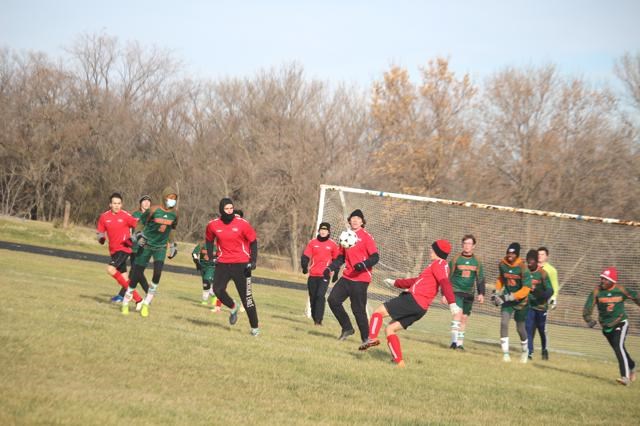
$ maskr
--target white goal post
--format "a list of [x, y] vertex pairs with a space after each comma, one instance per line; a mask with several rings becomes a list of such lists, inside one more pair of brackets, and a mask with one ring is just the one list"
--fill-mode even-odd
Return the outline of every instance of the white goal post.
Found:
[[[557, 268], [560, 287], [557, 308], [548, 314], [549, 350], [610, 359], [613, 355], [604, 338], [599, 332], [586, 328], [581, 314], [588, 294], [599, 282], [599, 275], [604, 267], [613, 266], [618, 268], [620, 284], [640, 292], [640, 222], [508, 207], [321, 184], [316, 229], [322, 221], [331, 222], [333, 239], [347, 226], [346, 219], [351, 211], [357, 208], [362, 210], [367, 221], [366, 228], [374, 237], [380, 253], [380, 262], [374, 267], [373, 280], [369, 289], [369, 301], [372, 307], [396, 295], [384, 287], [383, 279], [416, 276], [428, 265], [430, 244], [436, 239], [445, 238], [452, 243], [454, 253], [461, 251], [461, 236], [472, 233], [477, 239], [476, 253], [484, 264], [488, 295], [494, 287], [497, 276], [497, 265], [511, 242], [520, 242], [523, 259], [528, 250], [544, 246], [550, 250], [549, 262]], [[498, 309], [488, 301], [483, 304], [474, 303], [466, 334], [467, 340], [482, 342], [499, 342]], [[627, 347], [631, 353], [640, 354], [640, 308], [630, 301], [625, 305], [630, 321], [630, 335], [627, 341]], [[430, 319], [445, 307], [435, 300], [423, 326], [428, 333], [448, 335], [448, 318], [438, 321]], [[518, 343], [517, 335], [512, 327], [510, 334], [512, 343]], [[535, 349], [539, 351], [539, 338]]]

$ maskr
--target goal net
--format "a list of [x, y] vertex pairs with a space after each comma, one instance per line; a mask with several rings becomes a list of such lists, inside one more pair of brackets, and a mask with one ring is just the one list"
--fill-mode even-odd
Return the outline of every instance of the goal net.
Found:
[[[380, 261], [373, 269], [373, 280], [369, 289], [369, 307], [374, 308], [380, 303], [398, 295], [383, 285], [383, 279], [417, 276], [429, 263], [429, 246], [437, 239], [446, 238], [453, 244], [452, 255], [461, 251], [461, 239], [464, 234], [473, 234], [477, 241], [475, 253], [483, 263], [487, 285], [485, 304], [475, 301], [465, 334], [465, 340], [499, 344], [499, 310], [489, 299], [497, 278], [499, 262], [511, 242], [519, 242], [523, 259], [528, 250], [544, 246], [549, 249], [549, 261], [558, 271], [559, 291], [556, 309], [549, 312], [547, 322], [548, 348], [552, 351], [611, 360], [613, 354], [597, 324], [596, 331], [588, 328], [582, 318], [583, 307], [589, 293], [599, 282], [599, 275], [605, 266], [617, 266], [619, 283], [640, 292], [640, 222], [635, 222], [456, 201], [335, 186], [321, 185], [317, 224], [324, 221], [331, 223], [333, 239], [347, 226], [346, 219], [351, 211], [361, 208], [367, 221], [366, 229], [375, 239], [380, 255]], [[438, 295], [420, 326], [430, 334], [448, 336], [450, 317]], [[631, 354], [640, 354], [640, 308], [629, 300], [625, 306], [631, 324], [626, 346]], [[519, 347], [519, 340], [512, 321], [510, 331], [511, 343]], [[535, 337], [535, 352], [540, 353], [540, 339]], [[597, 319], [597, 307], [592, 314]]]

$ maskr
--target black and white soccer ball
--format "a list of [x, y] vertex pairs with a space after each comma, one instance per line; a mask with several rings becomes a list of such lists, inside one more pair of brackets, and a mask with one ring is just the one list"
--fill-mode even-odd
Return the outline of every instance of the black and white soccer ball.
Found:
[[339, 238], [339, 242], [342, 247], [346, 248], [350, 248], [354, 246], [357, 242], [357, 237], [356, 233], [352, 230], [345, 230], [340, 234]]

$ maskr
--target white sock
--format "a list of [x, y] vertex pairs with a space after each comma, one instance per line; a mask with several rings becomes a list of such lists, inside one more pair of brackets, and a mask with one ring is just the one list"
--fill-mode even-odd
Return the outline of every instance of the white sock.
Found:
[[464, 331], [460, 331], [458, 332], [457, 341], [457, 345], [459, 346], [463, 346], [464, 340]]
[[501, 346], [503, 353], [508, 354], [509, 352], [509, 337], [503, 337], [499, 340], [501, 341]]
[[451, 325], [451, 343], [456, 343], [457, 345], [459, 332], [460, 321], [452, 320]]
[[525, 352], [528, 353], [528, 339], [521, 341], [521, 345], [522, 351], [524, 354]]
[[130, 287], [128, 287], [124, 296], [123, 301], [123, 306], [127, 306], [130, 302], [132, 298], [132, 296], [134, 289], [133, 289]]
[[209, 290], [203, 290], [202, 295], [202, 301], [206, 302], [208, 299], [210, 292], [209, 294]]
[[149, 286], [149, 291], [146, 296], [143, 303], [147, 305], [150, 305], [157, 291], [158, 284], [156, 283], [151, 282]]

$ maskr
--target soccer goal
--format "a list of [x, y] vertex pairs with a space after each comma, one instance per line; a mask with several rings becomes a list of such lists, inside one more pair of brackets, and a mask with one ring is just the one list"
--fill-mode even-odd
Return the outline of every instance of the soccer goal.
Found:
[[[484, 264], [488, 297], [495, 286], [499, 262], [511, 242], [520, 242], [523, 259], [528, 250], [544, 246], [550, 250], [549, 262], [557, 268], [560, 288], [557, 308], [549, 313], [547, 324], [550, 351], [609, 359], [614, 355], [600, 332], [587, 328], [582, 318], [582, 310], [588, 294], [599, 282], [599, 275], [605, 266], [618, 267], [620, 284], [640, 292], [640, 222], [636, 222], [457, 201], [336, 186], [321, 185], [316, 229], [321, 221], [331, 222], [333, 239], [347, 226], [346, 218], [356, 207], [362, 210], [367, 221], [366, 228], [376, 240], [380, 255], [380, 263], [374, 267], [373, 278], [369, 292], [370, 307], [375, 308], [377, 304], [397, 295], [383, 285], [383, 279], [416, 276], [429, 264], [429, 245], [436, 239], [445, 238], [452, 242], [453, 253], [461, 251], [461, 239], [464, 234], [472, 233], [477, 239], [476, 254]], [[487, 297], [484, 304], [474, 303], [466, 334], [467, 341], [499, 343], [499, 310]], [[437, 297], [421, 325], [429, 333], [448, 336], [450, 318]], [[640, 354], [640, 308], [631, 301], [625, 305], [630, 321], [630, 333], [626, 346], [632, 354]], [[519, 343], [513, 324], [509, 329], [512, 343]], [[539, 355], [539, 339], [536, 335], [535, 350]]]

